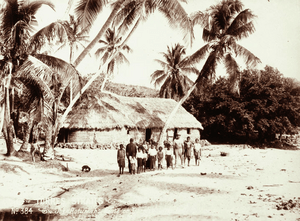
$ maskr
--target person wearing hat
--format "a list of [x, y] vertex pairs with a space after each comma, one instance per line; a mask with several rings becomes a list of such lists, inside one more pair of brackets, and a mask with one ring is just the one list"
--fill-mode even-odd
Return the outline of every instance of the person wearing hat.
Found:
[[174, 147], [175, 163], [175, 167], [176, 167], [179, 160], [180, 158], [181, 163], [182, 168], [183, 166], [183, 154], [182, 156], [183, 152], [182, 151], [184, 147], [183, 144], [182, 140], [180, 138], [180, 134], [177, 134], [175, 139], [174, 140]]

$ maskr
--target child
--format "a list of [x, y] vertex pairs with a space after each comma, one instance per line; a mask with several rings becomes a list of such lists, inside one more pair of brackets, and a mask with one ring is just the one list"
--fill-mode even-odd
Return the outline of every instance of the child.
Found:
[[120, 149], [118, 149], [117, 156], [117, 160], [119, 167], [119, 174], [123, 174], [124, 169], [125, 165], [125, 154], [126, 156], [125, 150], [123, 144], [120, 144]]
[[146, 150], [144, 148], [143, 151], [143, 161], [142, 159], [143, 164], [143, 168], [142, 169], [144, 173], [145, 171], [148, 157], [148, 154]]
[[136, 170], [137, 160], [135, 156], [130, 156], [129, 159], [130, 159], [131, 169], [131, 174], [135, 174]]
[[154, 170], [156, 158], [157, 153], [156, 149], [155, 149], [153, 144], [152, 144], [150, 149], [149, 150], [150, 166], [150, 170]]
[[190, 161], [192, 153], [192, 144], [190, 140], [190, 137], [188, 136], [186, 141], [184, 143], [185, 154], [184, 163], [185, 165], [185, 161], [187, 158], [188, 162], [188, 166], [190, 166]]
[[143, 149], [141, 145], [138, 149], [137, 156], [136, 155], [137, 159], [137, 173], [139, 174], [141, 172], [143, 165], [143, 154], [142, 149]]
[[201, 155], [201, 143], [200, 143], [198, 138], [196, 138], [194, 146], [194, 153], [195, 161], [195, 165], [199, 165], [198, 166], [200, 165]]
[[167, 148], [165, 157], [166, 161], [167, 169], [171, 166], [172, 166], [172, 150], [170, 149], [170, 145], [168, 142], [166, 145]]
[[162, 161], [164, 157], [164, 154], [162, 150], [163, 150], [163, 149], [160, 145], [159, 150], [157, 154], [158, 162], [158, 170], [162, 169]]

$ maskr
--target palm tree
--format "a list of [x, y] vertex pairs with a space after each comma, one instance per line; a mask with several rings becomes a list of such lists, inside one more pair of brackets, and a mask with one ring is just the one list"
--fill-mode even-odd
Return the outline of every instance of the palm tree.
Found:
[[233, 92], [239, 93], [239, 88], [240, 70], [235, 58], [239, 56], [243, 57], [247, 66], [252, 67], [260, 63], [259, 59], [247, 49], [237, 43], [237, 41], [246, 37], [253, 33], [255, 30], [252, 20], [255, 17], [249, 9], [243, 10], [243, 4], [238, 0], [223, 0], [222, 2], [211, 7], [203, 13], [201, 12], [196, 12], [192, 17], [193, 24], [199, 24], [203, 26], [203, 33], [202, 38], [207, 44], [191, 55], [187, 62], [191, 64], [197, 63], [208, 55], [206, 60], [196, 80], [193, 85], [178, 103], [170, 115], [161, 133], [159, 142], [162, 143], [162, 140], [165, 134], [171, 119], [178, 109], [181, 104], [186, 100], [197, 85], [201, 85], [202, 82], [208, 79], [212, 79], [214, 77], [216, 68], [219, 63], [224, 62], [226, 70], [229, 75], [229, 79], [231, 83], [231, 87]]
[[122, 38], [116, 33], [115, 28], [110, 30], [110, 28], [106, 31], [105, 40], [100, 40], [99, 43], [105, 46], [98, 48], [95, 54], [98, 58], [102, 55], [100, 62], [100, 64], [99, 69], [103, 68], [102, 67], [111, 56], [113, 56], [114, 57], [110, 59], [110, 61], [107, 65], [107, 71], [105, 75], [105, 78], [103, 82], [100, 90], [103, 91], [106, 82], [108, 78], [112, 76], [115, 70], [115, 67], [120, 64], [125, 63], [129, 64], [129, 62], [125, 56], [120, 50], [123, 50], [129, 52], [131, 51], [130, 46], [121, 44]]
[[177, 43], [173, 48], [168, 47], [167, 53], [162, 53], [165, 61], [155, 60], [162, 66], [163, 70], [156, 70], [151, 76], [152, 80], [155, 86], [160, 86], [159, 96], [163, 98], [171, 98], [177, 101], [183, 97], [185, 90], [191, 86], [192, 82], [187, 76], [192, 73], [198, 74], [198, 70], [189, 63], [185, 61], [190, 58], [185, 57], [186, 52], [185, 47]]
[[67, 41], [63, 41], [65, 42], [57, 49], [57, 51], [62, 49], [68, 45], [70, 50], [70, 55], [69, 59], [70, 65], [73, 61], [74, 55], [74, 52], [79, 50], [80, 48], [84, 50], [85, 47], [83, 43], [87, 43], [88, 41], [87, 29], [82, 29], [80, 24], [78, 20], [73, 15], [69, 15], [69, 20], [71, 21], [58, 21], [59, 24], [61, 24], [65, 31], [67, 36]]
[[[165, 14], [169, 22], [173, 24], [179, 24], [178, 26], [183, 30], [187, 31], [191, 31], [190, 24], [190, 20], [180, 3], [181, 0], [119, 0], [114, 2], [113, 7], [111, 13], [102, 27], [96, 36], [84, 50], [77, 58], [73, 64], [75, 68], [81, 63], [84, 58], [90, 51], [101, 39], [106, 30], [110, 27], [112, 23], [116, 18], [119, 12], [121, 13], [123, 9], [128, 9], [129, 11], [136, 8], [137, 4], [135, 3], [143, 3], [149, 5], [149, 12], [153, 12], [158, 10]], [[79, 19], [79, 22], [84, 25], [87, 25], [82, 27], [90, 27], [93, 23], [97, 15], [102, 9], [105, 4], [104, 0], [99, 1], [97, 0], [91, 0], [89, 1], [81, 0], [76, 9], [76, 15]], [[81, 94], [78, 93], [73, 99], [60, 119], [60, 121], [56, 129], [58, 131], [77, 100], [80, 98]], [[120, 49], [125, 45], [131, 35], [138, 25], [142, 18], [131, 17], [137, 19], [128, 19], [131, 21], [135, 22], [134, 27], [123, 42], [119, 48]], [[101, 71], [96, 72], [82, 88], [81, 93], [85, 91], [101, 73]], [[105, 62], [109, 63], [114, 57], [117, 53], [116, 52]], [[144, 10], [136, 10], [135, 16]], [[125, 17], [129, 18], [128, 13], [124, 13]], [[126, 25], [130, 25], [130, 23], [123, 23]], [[184, 0], [181, 1], [185, 2]]]
[[12, 140], [13, 140], [13, 132], [10, 114], [9, 93], [10, 85], [12, 77], [12, 74], [15, 70], [26, 57], [26, 53], [28, 49], [28, 45], [27, 42], [30, 37], [30, 32], [34, 31], [33, 30], [33, 26], [37, 24], [37, 22], [34, 16], [38, 9], [43, 5], [47, 5], [53, 8], [53, 6], [50, 2], [42, 1], [37, 1], [33, 2], [12, 0], [6, 2], [5, 6], [1, 10], [0, 37], [1, 43], [2, 41], [1, 53], [3, 57], [2, 62], [4, 68], [2, 74], [5, 75], [6, 81], [2, 88], [6, 91], [2, 91], [5, 95], [5, 110], [4, 119], [5, 117], [3, 132], [5, 136], [7, 145], [7, 155], [11, 155], [15, 153]]
[[[78, 77], [77, 72], [73, 67], [67, 65], [67, 63], [50, 56], [40, 55], [37, 54], [46, 42], [58, 37], [61, 42], [64, 38], [64, 31], [59, 23], [53, 23], [37, 32], [32, 37], [31, 35], [37, 22], [34, 16], [38, 9], [43, 5], [47, 5], [53, 8], [51, 3], [44, 1], [33, 1], [35, 2], [11, 0], [6, 2], [6, 5], [2, 8], [1, 13], [0, 36], [2, 44], [1, 51], [3, 58], [1, 62], [1, 75], [5, 75], [5, 80], [1, 86], [5, 95], [5, 99], [1, 100], [1, 105], [5, 104], [5, 126], [3, 129], [7, 143], [8, 155], [15, 153], [13, 146], [12, 137], [12, 129], [10, 117], [9, 91], [11, 79], [21, 82], [32, 91], [36, 93], [35, 99], [30, 101], [31, 105], [30, 111], [34, 117], [38, 106], [42, 111], [47, 123], [55, 122], [57, 112], [56, 107], [66, 87], [73, 76]], [[45, 151], [51, 147], [46, 145]], [[37, 59], [29, 55], [31, 54], [38, 58]], [[65, 75], [59, 77], [57, 75]], [[53, 132], [50, 129], [48, 131]]]

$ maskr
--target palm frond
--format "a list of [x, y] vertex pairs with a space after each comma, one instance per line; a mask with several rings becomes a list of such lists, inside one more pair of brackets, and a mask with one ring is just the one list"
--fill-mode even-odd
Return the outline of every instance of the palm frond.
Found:
[[72, 83], [73, 97], [79, 93], [81, 93], [82, 83], [82, 77], [74, 67], [65, 61], [58, 58], [46, 55], [38, 54], [39, 55], [35, 55], [35, 57], [49, 67], [54, 71], [55, 77], [56, 75], [58, 80], [57, 84], [59, 84], [59, 92], [58, 96], [61, 97], [64, 92], [66, 88], [69, 84], [72, 79]]
[[231, 55], [232, 54], [227, 54], [225, 57], [224, 61], [225, 65], [226, 71], [229, 75], [229, 79], [230, 87], [232, 92], [240, 94], [239, 93], [239, 88], [240, 76], [240, 72], [239, 67], [236, 61]]
[[31, 37], [30, 44], [29, 49], [30, 47], [30, 53], [36, 53], [48, 42], [50, 42], [54, 40], [57, 40], [61, 43], [65, 42], [67, 38], [66, 31], [66, 30], [62, 24], [60, 23], [62, 22], [54, 22], [49, 25], [43, 28], [36, 33]]
[[103, 8], [107, 3], [107, 0], [80, 0], [75, 10], [76, 17], [78, 18], [79, 23], [84, 30], [85, 28], [88, 30], [89, 30], [93, 24], [97, 17], [99, 12], [101, 12]]
[[236, 29], [229, 31], [231, 32], [227, 34], [229, 34], [236, 38], [237, 40], [241, 40], [240, 39], [248, 37], [249, 35], [254, 33], [255, 32], [255, 28], [253, 22], [249, 22], [249, 23], [243, 25]]
[[188, 15], [180, 3], [176, 0], [160, 0], [157, 6], [159, 11], [166, 17], [169, 23], [169, 24], [172, 28], [176, 28], [178, 27], [182, 30], [185, 35], [184, 37], [189, 36], [193, 37], [193, 33], [190, 32], [194, 29], [192, 29], [192, 24], [190, 19]]
[[243, 37], [247, 37], [255, 31], [255, 29], [252, 21], [249, 20], [251, 20], [255, 17], [256, 17], [248, 8], [237, 15], [232, 22], [226, 32], [226, 34], [231, 35], [237, 37], [237, 39], [241, 39]]
[[188, 56], [186, 60], [182, 62], [184, 67], [185, 66], [188, 64], [190, 64], [191, 65], [199, 62], [207, 56], [207, 52], [208, 53], [211, 46], [210, 44], [206, 44], [190, 56], [189, 57]]
[[236, 55], [239, 56], [243, 57], [245, 61], [245, 64], [250, 67], [254, 67], [260, 63], [261, 63], [260, 59], [257, 57], [251, 52], [242, 46], [236, 43], [235, 44], [231, 44], [231, 46]]
[[[16, 80], [20, 81], [29, 88], [35, 93], [42, 97], [44, 103], [46, 108], [48, 107], [52, 107], [52, 106], [55, 101], [55, 95], [51, 89], [49, 85], [49, 83], [54, 73], [53, 72], [49, 67], [42, 62], [37, 60], [30, 56], [20, 67], [17, 71], [15, 76]], [[50, 110], [48, 109], [47, 113]], [[30, 108], [33, 109], [33, 107]], [[52, 116], [52, 114], [49, 115]]]

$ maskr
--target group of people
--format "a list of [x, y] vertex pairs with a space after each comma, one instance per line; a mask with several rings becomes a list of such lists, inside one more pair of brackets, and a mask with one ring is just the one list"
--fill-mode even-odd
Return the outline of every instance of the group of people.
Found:
[[163, 162], [165, 158], [166, 164], [166, 168], [171, 168], [173, 169], [178, 166], [180, 162], [181, 167], [184, 167], [187, 160], [187, 165], [190, 166], [190, 160], [194, 157], [195, 161], [195, 165], [200, 165], [201, 155], [201, 144], [199, 139], [197, 138], [193, 144], [188, 136], [184, 142], [178, 134], [172, 143], [166, 142], [164, 144], [164, 148], [160, 146], [151, 141], [149, 143], [145, 141], [140, 145], [135, 143], [133, 138], [130, 139], [130, 143], [125, 148], [123, 144], [121, 144], [117, 152], [117, 160], [119, 167], [119, 174], [123, 174], [125, 166], [125, 158], [127, 158], [128, 162], [129, 173], [133, 174], [138, 173], [145, 172], [146, 169], [155, 170], [157, 161], [157, 169], [163, 169]]

